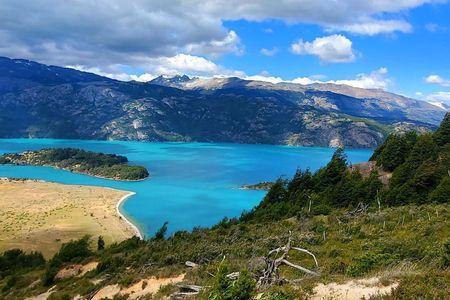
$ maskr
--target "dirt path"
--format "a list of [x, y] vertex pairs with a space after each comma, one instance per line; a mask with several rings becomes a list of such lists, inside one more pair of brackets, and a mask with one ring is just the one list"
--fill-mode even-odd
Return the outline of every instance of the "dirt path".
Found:
[[348, 281], [348, 282], [340, 284], [336, 283], [322, 284], [317, 285], [314, 289], [314, 295], [310, 299], [318, 300], [321, 299], [344, 299], [348, 300], [359, 299], [368, 299], [373, 296], [390, 294], [393, 289], [397, 288], [398, 283], [393, 283], [384, 287], [380, 282], [379, 278], [373, 276], [372, 278], [357, 280]]

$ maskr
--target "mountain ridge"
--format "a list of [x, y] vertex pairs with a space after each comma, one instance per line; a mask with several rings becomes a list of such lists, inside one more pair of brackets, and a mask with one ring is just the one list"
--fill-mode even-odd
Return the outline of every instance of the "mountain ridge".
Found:
[[[73, 69], [49, 66], [30, 61], [0, 58], [0, 138], [36, 137], [57, 138], [106, 139], [152, 141], [182, 141], [256, 143], [319, 146], [376, 147], [391, 131], [404, 132], [412, 129], [421, 132], [434, 129], [446, 112], [422, 101], [401, 97], [390, 99], [358, 98], [331, 91], [325, 91], [298, 85], [294, 87], [247, 80], [234, 77], [211, 80], [181, 76], [172, 79], [179, 87], [167, 86], [167, 76], [145, 83], [132, 81], [124, 82]], [[191, 84], [189, 88], [179, 88], [187, 84]]]

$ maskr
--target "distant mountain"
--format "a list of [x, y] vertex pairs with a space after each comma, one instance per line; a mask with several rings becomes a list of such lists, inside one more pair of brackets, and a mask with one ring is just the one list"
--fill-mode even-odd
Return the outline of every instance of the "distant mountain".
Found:
[[140, 140], [151, 141], [189, 141], [255, 143], [326, 146], [374, 147], [379, 144], [389, 132], [411, 130], [424, 131], [434, 129], [444, 116], [445, 110], [428, 103], [377, 90], [364, 90], [346, 86], [324, 85], [273, 84], [265, 82], [243, 80], [237, 77], [204, 79], [185, 76], [159, 77], [148, 83], [118, 81], [88, 73], [66, 68], [48, 66], [31, 61], [0, 58], [0, 138], [27, 137]]
[[54, 66], [49, 66], [23, 59], [11, 59], [3, 57], [0, 57], [0, 94], [37, 86], [42, 85], [50, 85], [72, 83], [95, 82], [95, 81], [112, 82], [113, 80], [108, 78], [89, 73], [77, 71], [71, 69]]
[[185, 83], [191, 81], [191, 78], [186, 75], [177, 75], [172, 77], [168, 76], [162, 76], [162, 75], [153, 79], [150, 83], [169, 87], [182, 88]]
[[[437, 125], [439, 124], [443, 117], [445, 111], [435, 114], [436, 109], [432, 104], [422, 101], [395, 94], [379, 89], [365, 89], [342, 85], [327, 83], [317, 83], [305, 85], [283, 82], [276, 84], [260, 81], [244, 80], [236, 77], [224, 78], [208, 78], [204, 79], [195, 77], [189, 80], [187, 75], [183, 75], [183, 81], [176, 80], [182, 76], [177, 76], [161, 81], [157, 79], [151, 81], [151, 83], [167, 86], [175, 87], [187, 90], [214, 90], [236, 88], [281, 91], [291, 92], [294, 97], [300, 97], [304, 104], [309, 104], [323, 108], [330, 108], [356, 116], [376, 118], [378, 117], [385, 118], [399, 119], [403, 117], [409, 120]], [[174, 78], [177, 84], [172, 84]], [[305, 99], [305, 95], [311, 95]], [[341, 97], [341, 95], [347, 96], [349, 97]]]

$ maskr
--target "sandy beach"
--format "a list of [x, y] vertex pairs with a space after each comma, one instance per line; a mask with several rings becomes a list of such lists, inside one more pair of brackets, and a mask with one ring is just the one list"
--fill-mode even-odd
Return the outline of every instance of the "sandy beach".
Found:
[[128, 224], [132, 229], [135, 235], [141, 239], [145, 238], [143, 236], [143, 235], [140, 231], [136, 225], [135, 225], [125, 217], [125, 216], [120, 210], [120, 208], [124, 201], [129, 197], [135, 194], [134, 192], [129, 192], [128, 194], [123, 196], [117, 203], [116, 206], [116, 210], [117, 214], [121, 217], [124, 222]]
[[31, 180], [14, 180], [2, 178], [0, 182], [0, 252], [8, 249], [19, 248], [29, 251], [41, 251], [47, 258], [59, 250], [62, 243], [79, 238], [86, 234], [91, 235], [94, 244], [99, 236], [103, 236], [107, 244], [123, 240], [135, 235], [143, 238], [137, 227], [128, 220], [119, 210], [121, 203], [135, 193], [107, 188], [90, 186], [70, 185]]

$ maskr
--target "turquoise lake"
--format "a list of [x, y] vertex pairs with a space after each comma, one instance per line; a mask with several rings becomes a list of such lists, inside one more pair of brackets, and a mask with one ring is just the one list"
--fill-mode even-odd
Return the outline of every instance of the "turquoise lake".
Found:
[[[315, 147], [299, 147], [210, 143], [165, 143], [75, 140], [41, 139], [0, 139], [0, 153], [17, 152], [53, 147], [74, 147], [92, 151], [125, 155], [131, 163], [147, 167], [150, 173], [150, 178], [143, 181], [133, 182], [123, 182], [92, 177], [46, 167], [0, 165], [0, 177], [30, 178], [68, 184], [103, 186], [135, 192], [121, 207], [122, 212], [139, 227], [141, 232], [147, 237], [151, 236], [165, 221], [169, 221], [169, 233], [179, 230], [190, 230], [197, 226], [211, 226], [225, 217], [239, 216], [244, 210], [249, 210], [260, 202], [265, 195], [264, 191], [251, 191], [238, 189], [241, 185], [273, 180], [281, 176], [290, 177], [294, 174], [297, 168], [315, 170], [325, 165], [333, 155], [334, 149]], [[348, 149], [346, 152], [351, 163], [367, 161], [373, 151], [366, 149]]]

